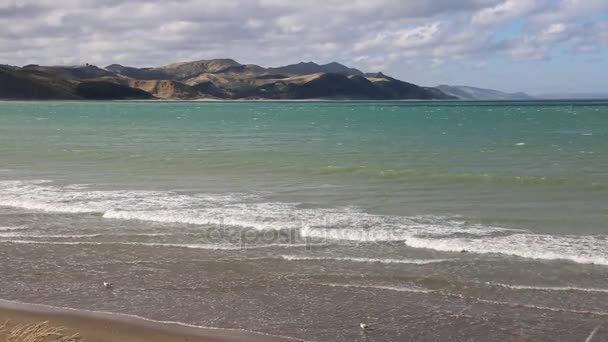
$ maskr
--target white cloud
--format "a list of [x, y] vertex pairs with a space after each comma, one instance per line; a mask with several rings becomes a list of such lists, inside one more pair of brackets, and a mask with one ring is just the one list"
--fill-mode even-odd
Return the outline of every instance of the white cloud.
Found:
[[547, 50], [541, 46], [537, 45], [534, 41], [524, 41], [514, 46], [508, 51], [511, 56], [517, 60], [544, 60], [548, 58]]
[[374, 48], [381, 46], [386, 43], [387, 37], [387, 32], [378, 32], [371, 37], [362, 39], [363, 40], [357, 41], [354, 45], [354, 51], [361, 51]]
[[430, 44], [437, 39], [440, 33], [440, 22], [434, 22], [434, 23], [416, 27], [414, 28], [401, 30], [396, 32], [397, 39], [396, 41], [396, 45], [403, 48], [414, 48], [424, 46]]
[[537, 0], [506, 0], [492, 7], [482, 9], [472, 17], [472, 21], [474, 24], [485, 25], [492, 25], [499, 24], [530, 12], [538, 6], [541, 1]]
[[556, 7], [554, 6], [538, 14], [533, 20], [537, 22], [548, 23], [570, 21], [578, 18], [587, 19], [591, 15], [608, 11], [608, 1], [604, 0], [561, 0]]
[[549, 35], [555, 35], [563, 33], [566, 29], [566, 25], [562, 23], [556, 23], [551, 25], [542, 33]]
[[[302, 1], [280, 0], [62, 0], [0, 0], [0, 63], [22, 65], [31, 63], [51, 64], [92, 62], [103, 65], [114, 63], [138, 66], [152, 66], [183, 60], [230, 57], [244, 63], [255, 63], [270, 66], [309, 60], [325, 63], [334, 60], [351, 64], [364, 70], [406, 74], [408, 68], [427, 65], [426, 61], [446, 65], [451, 61], [471, 61], [471, 66], [480, 60], [506, 56], [515, 60], [526, 59], [543, 60], [564, 49], [576, 53], [594, 53], [608, 46], [608, 24], [605, 18], [594, 18], [594, 14], [608, 9], [608, 0], [424, 0], [314, 0]], [[509, 31], [509, 25], [516, 20], [521, 27], [519, 31]]]

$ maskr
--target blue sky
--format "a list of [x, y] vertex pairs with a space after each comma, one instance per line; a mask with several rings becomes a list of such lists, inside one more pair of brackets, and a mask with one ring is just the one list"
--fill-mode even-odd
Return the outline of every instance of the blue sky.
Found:
[[460, 84], [534, 93], [565, 92], [608, 92], [608, 0], [309, 0], [305, 1], [273, 0], [0, 0], [0, 45], [0, 64], [73, 64], [92, 63], [102, 66], [114, 63], [136, 66], [155, 66], [181, 61], [228, 57], [243, 63], [275, 66], [304, 61], [323, 63], [336, 61], [371, 72], [381, 71], [404, 80], [423, 85]]

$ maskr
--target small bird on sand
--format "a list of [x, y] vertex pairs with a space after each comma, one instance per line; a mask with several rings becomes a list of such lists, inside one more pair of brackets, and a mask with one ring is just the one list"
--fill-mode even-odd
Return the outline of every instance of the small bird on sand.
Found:
[[371, 330], [370, 326], [367, 324], [363, 323], [359, 323], [360, 328], [366, 331], [369, 330]]
[[113, 284], [109, 282], [105, 282], [104, 280], [103, 284], [104, 288], [109, 289], [113, 288]]

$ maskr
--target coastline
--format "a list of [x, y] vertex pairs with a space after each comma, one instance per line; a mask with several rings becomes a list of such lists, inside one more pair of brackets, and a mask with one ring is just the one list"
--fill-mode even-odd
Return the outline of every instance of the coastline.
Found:
[[[116, 341], [135, 342], [181, 342], [185, 341], [194, 342], [241, 342], [245, 341], [262, 342], [283, 342], [296, 340], [287, 338], [240, 330], [198, 327], [174, 322], [163, 322], [151, 320], [136, 316], [104, 312], [100, 312], [54, 307], [50, 306], [9, 301], [0, 299], [0, 328], [6, 321], [8, 330], [17, 326], [36, 324], [43, 322], [48, 322], [49, 326], [63, 328], [67, 336], [75, 334], [89, 342], [112, 342]], [[5, 336], [0, 332], [0, 338]]]
[[84, 99], [18, 99], [0, 98], [0, 103], [33, 103], [37, 102], [60, 103], [219, 103], [325, 103], [431, 103], [448, 104], [452, 103], [465, 104], [502, 104], [509, 105], [514, 103], [523, 105], [528, 104], [536, 104], [541, 103], [545, 105], [583, 105], [604, 104], [608, 99], [603, 98], [593, 99], [543, 99], [521, 100], [485, 100], [451, 99], [398, 99], [382, 100], [360, 99], [333, 99], [321, 98], [299, 99], [250, 99], [246, 98], [236, 99], [160, 99], [116, 99], [106, 100]]

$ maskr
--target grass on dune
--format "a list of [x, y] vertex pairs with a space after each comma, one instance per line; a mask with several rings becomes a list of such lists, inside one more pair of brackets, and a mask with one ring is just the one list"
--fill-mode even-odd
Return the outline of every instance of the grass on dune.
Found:
[[86, 342], [86, 340], [79, 337], [78, 334], [68, 335], [64, 334], [66, 328], [51, 326], [48, 321], [32, 324], [19, 325], [9, 328], [9, 323], [8, 321], [0, 325], [0, 338], [4, 338], [4, 342]]

